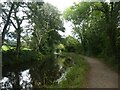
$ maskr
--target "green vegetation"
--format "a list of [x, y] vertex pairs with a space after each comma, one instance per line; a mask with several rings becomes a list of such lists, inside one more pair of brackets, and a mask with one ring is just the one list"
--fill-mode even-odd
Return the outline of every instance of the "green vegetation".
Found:
[[70, 71], [69, 70], [66, 76], [66, 80], [63, 80], [58, 86], [58, 87], [63, 88], [85, 88], [87, 83], [87, 76], [89, 69], [89, 65], [86, 61], [86, 60], [82, 58], [79, 54], [70, 53], [66, 53], [64, 54], [68, 57], [71, 57], [72, 61], [73, 59], [74, 64], [70, 69], [69, 67]]
[[[105, 62], [111, 65], [116, 68], [120, 65], [119, 58], [120, 60], [120, 32], [119, 23], [120, 2], [109, 2], [111, 3], [103, 2], [80, 2], [72, 6], [65, 10], [63, 14], [55, 7], [49, 3], [41, 2], [14, 2], [5, 2], [1, 3], [2, 9], [2, 14], [0, 17], [2, 19], [0, 22], [2, 31], [2, 48], [3, 76], [9, 77], [12, 84], [13, 88], [22, 89], [22, 86], [20, 86], [20, 76], [22, 71], [28, 69], [31, 77], [31, 82], [27, 84], [27, 81], [24, 81], [23, 85], [25, 84], [26, 86], [32, 84], [31, 86], [35, 88], [46, 88], [50, 87], [69, 88], [82, 88], [86, 87], [87, 80], [86, 76], [89, 70], [89, 66], [87, 62], [80, 55], [80, 54], [97, 57], [104, 58]], [[64, 32], [65, 30], [64, 23], [64, 19], [68, 21], [72, 22], [73, 31], [73, 36], [68, 36], [63, 38], [59, 33], [59, 31]], [[66, 80], [62, 80], [58, 85], [57, 81], [67, 71]], [[15, 81], [12, 81], [14, 77]], [[23, 13], [20, 15], [18, 14]]]
[[2, 50], [6, 51], [10, 49], [8, 47], [4, 45], [3, 47], [2, 45]]
[[119, 61], [112, 57], [113, 58], [109, 57], [111, 58], [107, 57], [105, 58], [100, 59], [100, 60], [113, 70], [117, 72], [119, 72], [120, 68], [120, 66], [119, 68], [120, 64]]
[[68, 36], [68, 38], [67, 36], [63, 42], [64, 46], [65, 44], [65, 51], [67, 52], [71, 52], [80, 53], [81, 48], [80, 50], [81, 47], [80, 46], [80, 42], [78, 40], [71, 36]]
[[[73, 32], [80, 41], [81, 43], [81, 54], [83, 54], [96, 57], [97, 56], [102, 57], [107, 59], [104, 59], [108, 61], [105, 61], [110, 63], [111, 64], [115, 64], [112, 66], [116, 66], [120, 65], [119, 58], [120, 60], [120, 41], [119, 36], [120, 38], [120, 33], [119, 31], [120, 29], [118, 24], [119, 20], [119, 14], [120, 6], [120, 2], [114, 2], [116, 3], [110, 2], [111, 3], [99, 2], [81, 2], [77, 4], [75, 4], [64, 11], [64, 18], [67, 20], [72, 22], [73, 24]], [[116, 63], [114, 63], [115, 61]]]

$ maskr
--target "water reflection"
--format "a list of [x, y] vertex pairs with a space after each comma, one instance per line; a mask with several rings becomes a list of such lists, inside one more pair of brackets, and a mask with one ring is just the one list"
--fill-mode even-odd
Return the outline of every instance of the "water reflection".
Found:
[[31, 70], [28, 69], [26, 70], [22, 72], [21, 71], [20, 80], [20, 86], [22, 86], [22, 89], [26, 89], [24, 90], [28, 89], [27, 90], [31, 88], [32, 88], [31, 80], [31, 76], [29, 72]]
[[[72, 60], [66, 59], [64, 58], [66, 57], [61, 56], [57, 54], [56, 60], [52, 57], [48, 59], [45, 60], [32, 62], [33, 63], [28, 65], [24, 64], [24, 66], [22, 65], [15, 69], [13, 69], [13, 67], [9, 68], [9, 71], [7, 67], [4, 71], [5, 71], [5, 72], [3, 76], [5, 77], [1, 80], [0, 81], [0, 88], [3, 89], [18, 88], [18, 87], [22, 90], [31, 90], [33, 88], [45, 88], [50, 86], [59, 84], [61, 81], [66, 79], [66, 75], [69, 71], [69, 68], [65, 67], [70, 65], [66, 64]], [[13, 66], [16, 67], [18, 66]]]
[[10, 82], [9, 78], [5, 77], [1, 80], [0, 81], [0, 89], [11, 89], [12, 88], [12, 84]]
[[[45, 60], [42, 62], [43, 61], [39, 62], [34, 62], [33, 65], [30, 66], [30, 68], [22, 71], [19, 69], [14, 71], [14, 70], [10, 72], [6, 71], [3, 76], [5, 77], [1, 80], [0, 81], [0, 89], [4, 89], [17, 88], [19, 87], [19, 89], [24, 90], [29, 90], [33, 88], [41, 88], [45, 87], [44, 88], [51, 85], [56, 84], [55, 80], [56, 81], [60, 76], [58, 63], [57, 65], [56, 63], [55, 65], [54, 60], [48, 60], [50, 61]], [[13, 69], [12, 67], [11, 69]], [[5, 70], [7, 70], [6, 68]], [[10, 70], [10, 67], [9, 68]], [[22, 67], [21, 68], [22, 70]]]
[[[25, 70], [21, 72], [20, 73], [19, 78], [20, 82], [19, 80], [19, 85], [20, 85], [22, 90], [27, 90], [25, 89], [30, 90], [28, 89], [32, 88], [31, 80], [31, 76], [29, 72], [29, 69], [28, 69], [26, 70]], [[16, 76], [14, 72], [10, 73], [9, 71], [8, 75], [10, 76], [6, 77], [3, 77], [2, 81], [1, 79], [0, 82], [0, 88], [3, 89], [9, 89], [13, 88], [14, 83], [15, 85], [16, 79], [15, 81], [16, 77], [15, 79]]]

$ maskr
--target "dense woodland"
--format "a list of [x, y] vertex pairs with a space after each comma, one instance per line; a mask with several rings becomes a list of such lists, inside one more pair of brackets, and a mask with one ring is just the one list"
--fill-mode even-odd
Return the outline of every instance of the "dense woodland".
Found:
[[[72, 7], [67, 8], [62, 14], [58, 9], [52, 5], [48, 3], [40, 2], [5, 2], [1, 3], [2, 7], [2, 12], [0, 25], [2, 37], [2, 45], [1, 49], [2, 49], [3, 76], [13, 75], [7, 72], [14, 72], [16, 76], [14, 77], [16, 80], [14, 84], [12, 81], [13, 88], [23, 88], [19, 84], [19, 77], [20, 73], [19, 72], [24, 70], [30, 68], [30, 72], [32, 77], [32, 87], [38, 88], [45, 87], [43, 88], [50, 87], [57, 87], [55, 80], [61, 76], [59, 70], [59, 66], [56, 62], [62, 65], [64, 64], [64, 70], [69, 70], [65, 68], [71, 67], [71, 66], [75, 68], [68, 74], [68, 82], [64, 81], [58, 86], [65, 87], [69, 87], [70, 83], [74, 78], [77, 73], [73, 71], [81, 70], [80, 73], [84, 73], [80, 77], [84, 79], [85, 73], [87, 71], [88, 66], [85, 61], [83, 61], [81, 57], [76, 55], [85, 55], [94, 57], [105, 58], [104, 62], [106, 62], [116, 69], [120, 64], [119, 60], [120, 58], [120, 24], [119, 26], [120, 20], [120, 2], [85, 2], [75, 3]], [[65, 32], [64, 20], [72, 22], [73, 30], [73, 36], [62, 37], [58, 31]], [[83, 70], [79, 69], [79, 63]], [[76, 61], [72, 60], [76, 58]], [[83, 86], [81, 82], [81, 88]]]
[[84, 54], [97, 56], [101, 56], [105, 58], [114, 59], [110, 62], [113, 63], [117, 63], [114, 65], [118, 64], [118, 60], [120, 57], [120, 29], [119, 25], [120, 15], [120, 2], [112, 2], [108, 3], [100, 2], [98, 3], [94, 2], [88, 3], [90, 2], [82, 2], [78, 4], [76, 4], [67, 9], [64, 13], [64, 18], [67, 20], [72, 22], [74, 26], [73, 29], [74, 29], [73, 34], [77, 37], [80, 42], [81, 47], [80, 48], [82, 53]]

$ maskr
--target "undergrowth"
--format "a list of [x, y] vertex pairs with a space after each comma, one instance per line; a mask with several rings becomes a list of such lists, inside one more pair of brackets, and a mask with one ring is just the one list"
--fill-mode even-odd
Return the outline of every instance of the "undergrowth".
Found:
[[65, 53], [65, 56], [70, 57], [72, 58], [74, 62], [74, 66], [72, 66], [72, 67], [69, 72], [68, 72], [66, 76], [66, 80], [64, 80], [60, 83], [58, 87], [63, 88], [85, 88], [87, 84], [87, 74], [89, 69], [89, 65], [86, 60], [82, 58], [79, 54], [69, 53]]

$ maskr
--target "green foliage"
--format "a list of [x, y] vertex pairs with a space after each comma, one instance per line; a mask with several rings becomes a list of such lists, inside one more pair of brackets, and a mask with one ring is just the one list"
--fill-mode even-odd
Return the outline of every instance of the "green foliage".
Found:
[[55, 52], [60, 53], [64, 51], [65, 51], [65, 47], [64, 44], [60, 43], [61, 44], [56, 45], [55, 50]]
[[18, 60], [17, 57], [17, 53], [15, 49], [10, 49], [6, 51], [2, 51], [2, 56], [3, 56], [2, 60], [3, 62], [3, 66], [6, 65], [4, 66], [9, 65], [7, 66], [11, 65], [10, 66], [19, 64], [31, 62], [32, 61], [33, 62], [38, 60], [42, 60], [43, 59], [43, 55], [40, 53], [30, 50], [21, 50], [20, 54], [20, 58]]
[[60, 88], [85, 88], [86, 84], [87, 84], [86, 80], [86, 76], [88, 72], [89, 66], [86, 60], [83, 59], [80, 55], [72, 53], [66, 53], [65, 55], [69, 57], [71, 57], [75, 64], [76, 65], [72, 66], [72, 69], [71, 67], [67, 74], [66, 79], [67, 80], [63, 80], [59, 85]]
[[65, 38], [65, 43], [64, 41], [65, 48], [67, 52], [79, 52], [78, 47], [79, 49], [80, 43], [78, 40], [71, 36], [69, 36]]
[[50, 55], [45, 55], [42, 59], [41, 61], [38, 61], [34, 63], [36, 65], [32, 68], [31, 69], [31, 73], [32, 79], [34, 82], [33, 83], [33, 87], [36, 88], [48, 88], [53, 85], [54, 85], [57, 78], [59, 77], [58, 70], [59, 69], [57, 65], [56, 67], [54, 55], [52, 54], [48, 54]]
[[59, 31], [64, 31], [63, 23], [60, 17], [61, 15], [57, 8], [48, 3], [45, 3], [41, 5], [40, 3], [40, 5], [37, 3], [30, 3], [29, 6], [31, 13], [28, 13], [29, 19], [30, 19], [32, 24], [33, 24], [33, 30], [34, 28], [33, 35], [31, 45], [31, 46], [34, 50], [43, 52], [44, 54], [49, 52], [53, 52], [54, 44], [56, 44], [60, 42], [61, 38], [61, 37], [58, 32]]
[[78, 4], [76, 4], [73, 6], [72, 6], [66, 10], [64, 12], [64, 18], [67, 20], [72, 21], [72, 23], [77, 24], [79, 25], [82, 21], [82, 19], [88, 17], [90, 13], [90, 3], [88, 2], [82, 2]]
[[[115, 32], [119, 32], [117, 30], [117, 18], [118, 12], [115, 12], [119, 10], [118, 6], [120, 5], [120, 4], [116, 2], [116, 3], [112, 4], [114, 3], [107, 4], [109, 3], [105, 3], [93, 2], [95, 3], [87, 2], [81, 2], [77, 4], [72, 6], [65, 11], [64, 14], [65, 19], [72, 22], [74, 25], [73, 30], [74, 28], [74, 34], [78, 36], [78, 37], [81, 41], [82, 48], [84, 53], [96, 55], [99, 55], [101, 53], [105, 55], [112, 55], [116, 56], [115, 53], [117, 47], [116, 45], [116, 41], [117, 41]], [[114, 8], [115, 9], [110, 9], [110, 8]], [[114, 17], [114, 22], [113, 20]], [[112, 14], [113, 16], [111, 16]], [[114, 12], [114, 15], [113, 14]], [[96, 51], [97, 50], [99, 51]]]
[[65, 49], [65, 48], [63, 44], [60, 44], [56, 47], [59, 49]]
[[10, 48], [5, 45], [3, 45], [2, 48], [3, 52], [4, 51], [10, 50], [8, 49]]
[[[112, 3], [114, 2], [109, 3], [101, 2], [103, 3], [97, 2], [81, 2], [79, 3], [74, 5], [68, 8], [64, 13], [64, 18], [67, 20], [72, 22], [74, 26], [73, 25], [74, 32], [73, 30], [74, 35], [76, 35], [80, 41], [81, 45], [81, 48], [82, 52], [80, 53], [94, 56], [111, 57], [111, 58], [114, 57], [114, 59], [112, 60], [109, 61], [111, 62], [116, 62], [120, 57], [120, 52], [119, 47], [120, 45], [118, 44], [119, 40], [119, 34], [120, 36], [119, 28], [117, 28], [118, 21], [118, 17], [119, 13], [118, 12], [120, 8], [120, 2], [118, 2]], [[118, 65], [117, 63], [114, 65]]]

